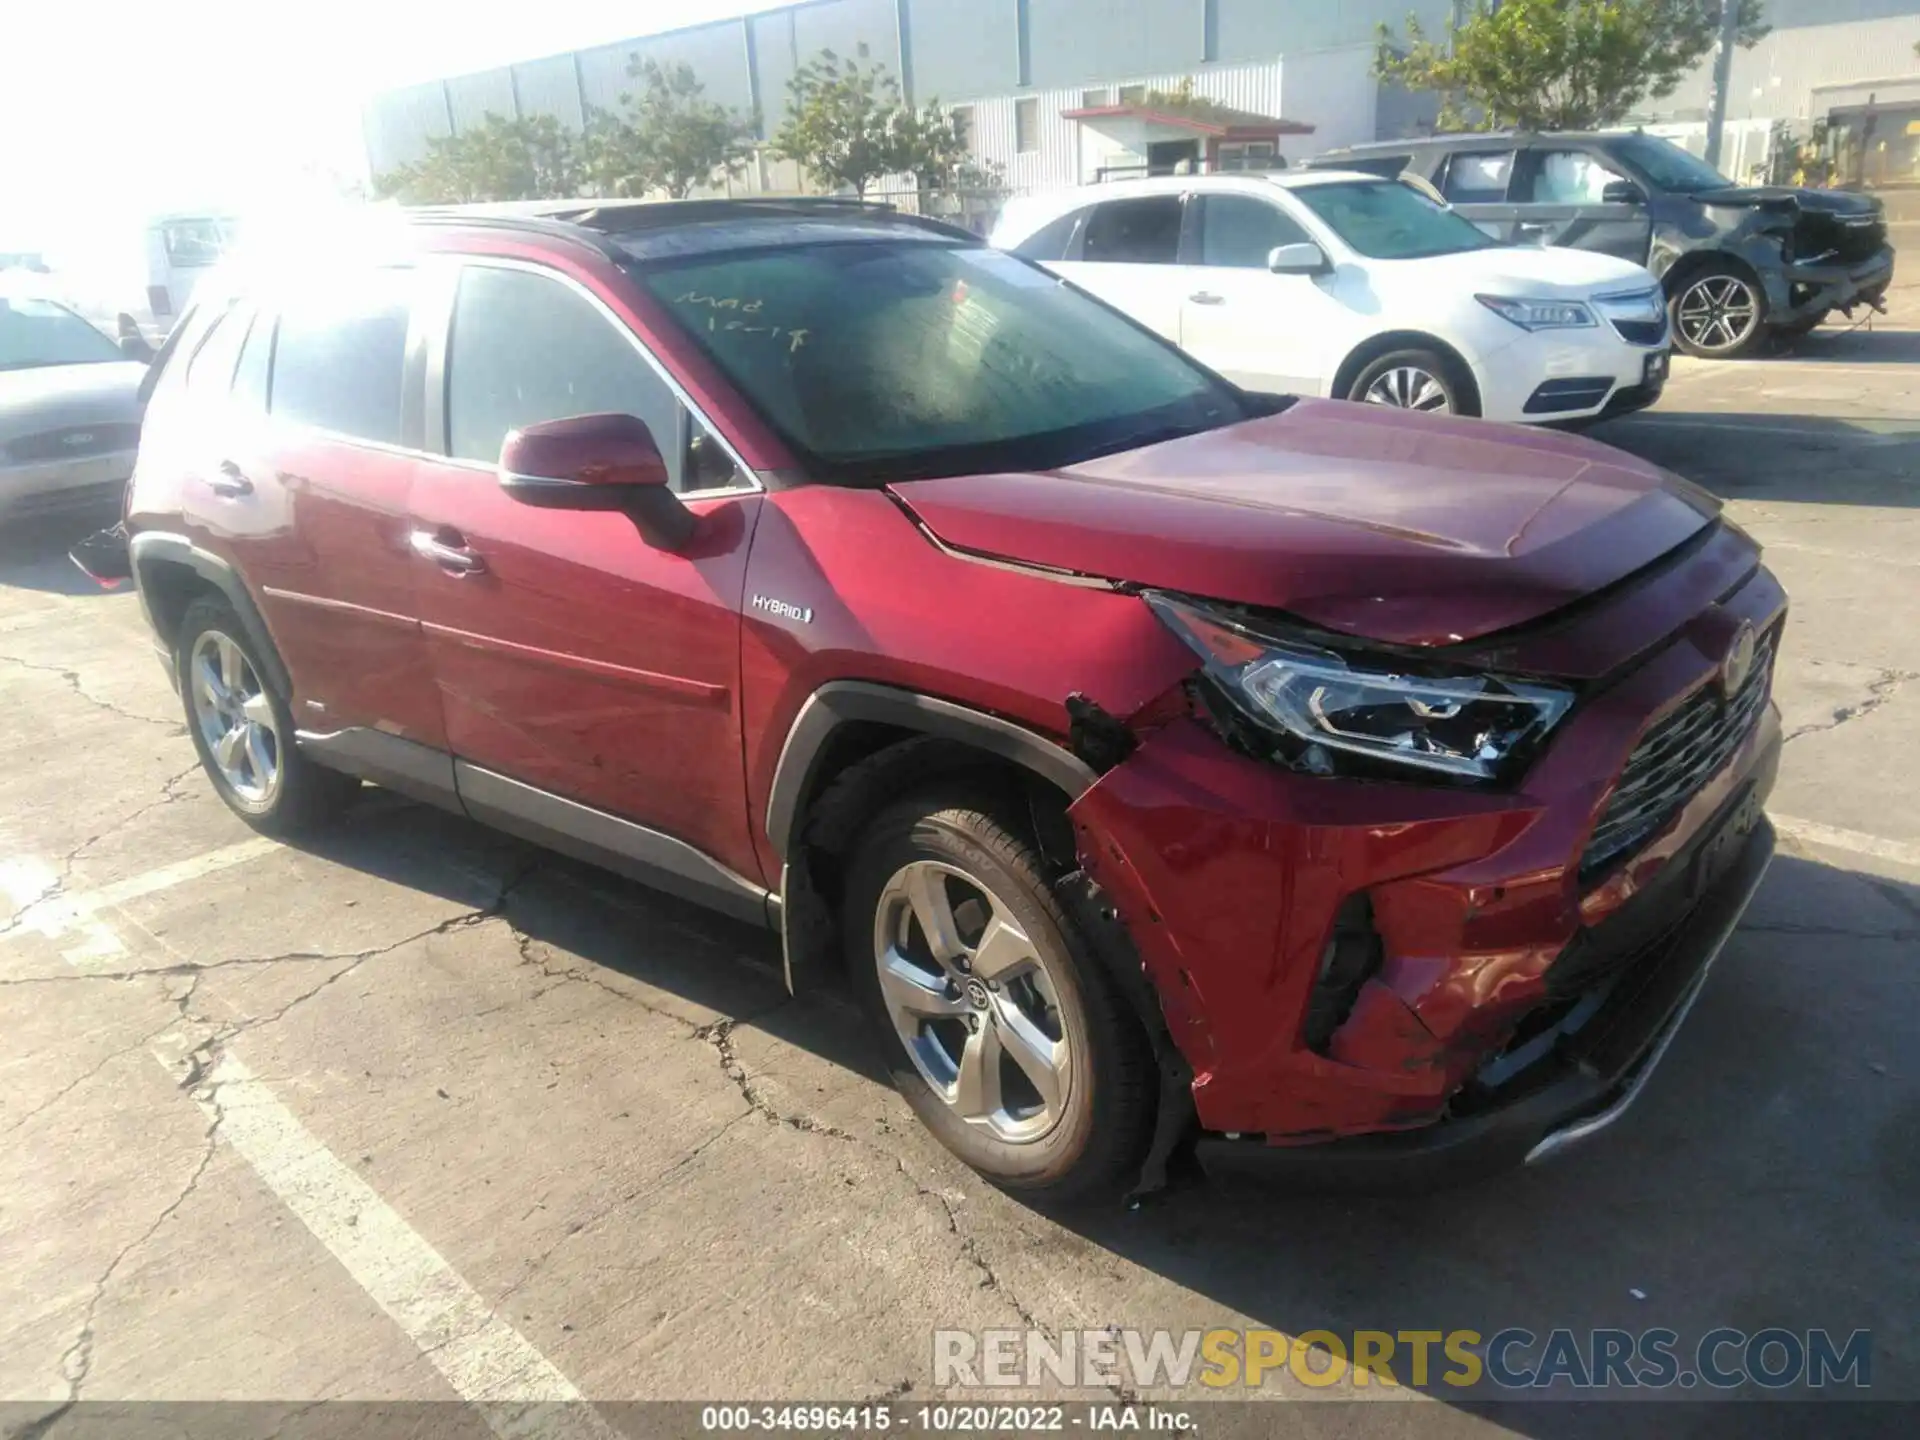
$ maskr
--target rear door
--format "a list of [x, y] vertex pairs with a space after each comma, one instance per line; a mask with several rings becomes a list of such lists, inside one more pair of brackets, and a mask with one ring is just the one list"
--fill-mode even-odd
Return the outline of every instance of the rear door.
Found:
[[413, 603], [408, 495], [420, 469], [419, 349], [410, 339], [417, 274], [411, 268], [373, 268], [318, 277], [293, 292], [271, 296], [252, 320], [235, 374], [237, 420], [223, 432], [233, 444], [210, 458], [211, 513], [223, 524], [294, 681], [295, 723], [305, 732], [372, 731], [443, 749], [446, 737]]
[[1432, 181], [1450, 206], [1495, 239], [1511, 242], [1516, 239], [1517, 210], [1508, 196], [1518, 152], [1512, 144], [1455, 150], [1445, 157]]
[[1243, 193], [1204, 193], [1189, 201], [1195, 212], [1189, 246], [1197, 265], [1181, 268], [1191, 287], [1183, 298], [1180, 343], [1199, 360], [1252, 390], [1311, 395], [1324, 394], [1332, 355], [1345, 353], [1342, 339], [1352, 319], [1327, 289], [1327, 277], [1272, 274], [1267, 257], [1275, 247], [1312, 241], [1312, 236], [1274, 200]]
[[[517, 786], [586, 805], [692, 847], [745, 877], [760, 872], [749, 840], [737, 695], [745, 560], [762, 493], [755, 478], [687, 402], [620, 312], [581, 279], [523, 262], [472, 258], [445, 271], [444, 325], [428, 396], [430, 442], [443, 456], [424, 472], [412, 495], [413, 583], [454, 756], [489, 774], [460, 769], [461, 794], [470, 808], [511, 824], [545, 812], [583, 818]], [[625, 514], [533, 508], [511, 499], [497, 482], [497, 459], [507, 430], [537, 422], [608, 411], [645, 420], [688, 507], [702, 518], [697, 540], [680, 554], [652, 548]]]
[[1049, 267], [1174, 342], [1179, 343], [1185, 277], [1179, 262], [1185, 198], [1177, 192], [1105, 200], [1090, 208], [1074, 239], [1074, 248], [1068, 258]]
[[1511, 189], [1514, 200], [1515, 236], [1519, 241], [1590, 250], [1646, 264], [1651, 240], [1651, 218], [1644, 198], [1636, 203], [1609, 202], [1603, 198], [1607, 185], [1628, 179], [1595, 149], [1569, 144], [1538, 144], [1519, 152]]

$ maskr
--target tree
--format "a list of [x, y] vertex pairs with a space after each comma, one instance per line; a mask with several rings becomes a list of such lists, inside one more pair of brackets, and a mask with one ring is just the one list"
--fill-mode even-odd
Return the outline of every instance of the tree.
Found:
[[919, 129], [915, 115], [902, 102], [898, 84], [879, 62], [870, 60], [867, 46], [861, 44], [855, 58], [843, 59], [828, 49], [798, 68], [788, 82], [789, 108], [770, 145], [775, 155], [798, 162], [820, 182], [836, 187], [846, 184], [861, 196], [875, 178], [912, 169], [911, 144]]
[[704, 88], [686, 64], [669, 66], [635, 56], [628, 65], [629, 76], [646, 82], [641, 95], [622, 94], [618, 113], [596, 111], [589, 116], [583, 139], [583, 172], [596, 193], [629, 196], [662, 189], [674, 199], [685, 198], [692, 189], [712, 183], [717, 173], [737, 174], [745, 162], [754, 129], [752, 121], [704, 97]]
[[408, 204], [437, 204], [572, 197], [581, 193], [583, 179], [577, 138], [554, 117], [545, 115], [510, 119], [489, 111], [479, 126], [445, 137], [430, 137], [424, 159], [375, 176], [373, 188], [376, 197], [397, 199]]
[[[1648, 97], [1667, 93], [1713, 50], [1720, 24], [1721, 0], [1475, 0], [1470, 14], [1450, 26], [1443, 42], [1429, 39], [1415, 17], [1408, 18], [1404, 45], [1382, 24], [1374, 64], [1375, 75], [1415, 90], [1436, 90], [1442, 95], [1441, 128], [1585, 129], [1617, 123]], [[1737, 43], [1749, 48], [1767, 33], [1763, 0], [1737, 0]]]

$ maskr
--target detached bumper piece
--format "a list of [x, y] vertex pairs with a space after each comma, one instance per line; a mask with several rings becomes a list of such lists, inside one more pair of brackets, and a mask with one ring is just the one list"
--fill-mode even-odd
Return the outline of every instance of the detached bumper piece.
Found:
[[1196, 1155], [1210, 1174], [1247, 1174], [1299, 1188], [1385, 1191], [1457, 1183], [1521, 1163], [1536, 1163], [1566, 1150], [1620, 1119], [1640, 1093], [1697, 999], [1712, 965], [1758, 888], [1775, 852], [1774, 831], [1759, 807], [1765, 783], [1745, 788], [1655, 880], [1587, 938], [1576, 968], [1606, 978], [1558, 1016], [1555, 1023], [1494, 1058], [1458, 1098], [1450, 1118], [1419, 1129], [1362, 1135], [1299, 1145], [1269, 1145], [1260, 1137], [1203, 1136]]
[[74, 545], [69, 552], [69, 557], [80, 570], [105, 588], [114, 589], [132, 577], [129, 537], [124, 522], [107, 529], [96, 532]]

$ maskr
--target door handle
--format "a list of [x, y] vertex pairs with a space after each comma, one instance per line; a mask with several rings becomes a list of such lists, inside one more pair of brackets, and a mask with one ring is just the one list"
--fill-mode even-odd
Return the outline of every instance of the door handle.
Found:
[[254, 489], [253, 484], [232, 460], [223, 460], [219, 464], [216, 474], [207, 480], [208, 487], [218, 496], [234, 498], [251, 494]]
[[1517, 228], [1521, 233], [1528, 234], [1544, 233], [1553, 227], [1547, 222], [1536, 222], [1520, 221]]
[[1204, 291], [1199, 291], [1189, 295], [1188, 299], [1193, 303], [1204, 305], [1218, 305], [1224, 303], [1225, 297], [1216, 293]]
[[415, 530], [410, 533], [410, 547], [414, 553], [431, 560], [450, 573], [464, 575], [482, 572], [486, 569], [484, 560], [460, 543], [448, 543], [431, 531]]

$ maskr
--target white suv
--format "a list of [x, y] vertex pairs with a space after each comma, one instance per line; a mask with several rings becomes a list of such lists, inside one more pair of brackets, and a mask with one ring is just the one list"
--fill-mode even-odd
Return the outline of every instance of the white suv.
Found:
[[1269, 176], [1186, 176], [1107, 184], [1012, 201], [992, 236], [994, 244], [1040, 262], [1186, 348], [1203, 362], [1249, 389], [1331, 397], [1519, 422], [1577, 422], [1639, 409], [1657, 400], [1668, 374], [1669, 342], [1663, 295], [1651, 272], [1629, 261], [1575, 249], [1504, 246], [1409, 185], [1355, 172], [1306, 172]]

